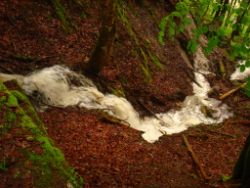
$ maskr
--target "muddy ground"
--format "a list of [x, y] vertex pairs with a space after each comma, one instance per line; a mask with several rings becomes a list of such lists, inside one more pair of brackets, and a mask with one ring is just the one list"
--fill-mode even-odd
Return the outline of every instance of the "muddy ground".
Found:
[[[230, 176], [250, 129], [249, 125], [240, 120], [249, 120], [249, 109], [250, 103], [241, 90], [235, 94], [228, 97], [225, 101], [234, 111], [234, 117], [219, 125], [206, 126], [202, 125], [174, 135], [161, 137], [159, 141], [153, 144], [148, 143], [141, 138], [141, 133], [123, 125], [116, 124], [103, 120], [98, 113], [88, 111], [74, 107], [63, 109], [50, 107], [47, 111], [38, 113], [46, 126], [49, 135], [63, 152], [67, 160], [84, 179], [85, 187], [186, 187], [232, 187], [232, 183], [222, 183], [222, 176]], [[99, 35], [100, 23], [100, 11], [97, 1], [86, 1], [81, 9], [75, 3], [62, 2], [77, 26], [71, 33], [65, 32], [50, 1], [12, 0], [14, 1], [2, 0], [0, 4], [0, 72], [26, 74], [38, 69], [56, 64], [63, 64], [79, 72], [79, 65], [88, 62], [95, 47]], [[98, 80], [102, 80], [101, 89], [105, 92], [111, 92], [123, 95], [132, 103], [142, 116], [151, 114], [145, 108], [153, 112], [164, 112], [172, 108], [177, 108], [187, 95], [192, 94], [191, 81], [186, 75], [187, 66], [180, 55], [175, 41], [167, 39], [164, 46], [159, 45], [157, 41], [158, 25], [159, 19], [173, 8], [150, 0], [142, 3], [132, 1], [126, 5], [128, 18], [138, 38], [144, 46], [148, 45], [150, 50], [157, 55], [164, 68], [160, 69], [149, 60], [148, 65], [150, 69], [151, 81], [148, 81], [140, 66], [143, 59], [138, 53], [138, 47], [128, 30], [128, 26], [118, 19], [115, 46], [111, 63], [104, 68], [95, 80], [98, 86]], [[231, 69], [228, 69], [227, 76], [223, 77], [218, 74], [210, 79], [216, 91], [212, 96], [217, 97], [235, 86], [227, 80]], [[31, 187], [32, 183], [22, 184], [22, 181], [33, 182], [32, 176], [19, 178], [20, 183], [10, 183], [14, 180], [13, 171], [0, 171], [1, 182], [0, 187], [18, 187], [24, 185]], [[203, 179], [198, 167], [194, 162], [184, 143], [182, 135], [186, 135], [200, 163], [208, 177], [207, 181]], [[18, 145], [14, 148], [5, 142], [5, 135], [1, 135], [1, 143], [2, 151], [13, 150], [18, 150]], [[217, 70], [217, 61], [226, 59], [223, 55], [214, 53], [212, 69]]]

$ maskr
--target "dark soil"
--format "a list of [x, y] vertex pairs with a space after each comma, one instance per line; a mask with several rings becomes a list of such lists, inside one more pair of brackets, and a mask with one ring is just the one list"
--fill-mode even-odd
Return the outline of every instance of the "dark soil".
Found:
[[[224, 184], [221, 180], [222, 175], [230, 176], [250, 129], [248, 125], [239, 120], [249, 120], [249, 101], [240, 91], [224, 101], [233, 108], [235, 113], [234, 117], [219, 125], [207, 126], [198, 126], [182, 133], [170, 136], [164, 136], [154, 144], [147, 143], [140, 137], [141, 133], [123, 125], [103, 121], [96, 113], [77, 108], [69, 108], [63, 109], [51, 108], [39, 114], [44, 123], [47, 127], [49, 135], [63, 152], [67, 160], [85, 180], [85, 187], [188, 187], [230, 187], [230, 183]], [[99, 10], [97, 1], [85, 1], [83, 9], [65, 0], [63, 4], [69, 12], [77, 27], [71, 34], [64, 31], [52, 5], [49, 1], [14, 0], [10, 3], [6, 0], [1, 0], [0, 5], [0, 71], [12, 73], [25, 74], [40, 68], [57, 64], [64, 64], [80, 72], [79, 65], [87, 63], [96, 44], [100, 27]], [[150, 44], [150, 49], [157, 55], [164, 66], [162, 71], [149, 61], [152, 78], [151, 82], [147, 82], [140, 67], [142, 59], [137, 53], [136, 47], [125, 26], [120, 20], [117, 24], [117, 33], [112, 63], [103, 69], [96, 80], [103, 80], [100, 88], [107, 92], [116, 91], [121, 91], [142, 115], [150, 115], [138, 101], [142, 102], [144, 106], [154, 112], [163, 112], [173, 108], [177, 108], [187, 95], [192, 94], [191, 81], [186, 75], [187, 66], [179, 54], [175, 42], [167, 39], [165, 46], [160, 46], [157, 41], [157, 23], [170, 7], [165, 7], [152, 1], [146, 1], [142, 4], [131, 1], [129, 5], [128, 17], [140, 41]], [[198, 168], [194, 163], [183, 141], [182, 134], [187, 135], [189, 141], [202, 166], [209, 177], [206, 181], [201, 178]], [[215, 88], [214, 98], [231, 89], [233, 85], [218, 75], [210, 79]], [[8, 151], [10, 158], [19, 157], [10, 153], [12, 145], [7, 143], [5, 135], [1, 135], [1, 148], [4, 147], [4, 152]], [[1, 172], [7, 180], [13, 173], [9, 170]], [[20, 187], [18, 183], [6, 184], [0, 182], [0, 186], [5, 185], [13, 185], [10, 187]], [[32, 183], [30, 183], [23, 187], [32, 187]], [[28, 180], [32, 182], [32, 176]]]

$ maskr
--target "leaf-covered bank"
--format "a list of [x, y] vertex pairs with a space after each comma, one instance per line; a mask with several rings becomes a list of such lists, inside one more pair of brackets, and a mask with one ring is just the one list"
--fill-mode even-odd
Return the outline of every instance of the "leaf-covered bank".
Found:
[[[162, 137], [158, 142], [152, 145], [142, 140], [140, 136], [141, 133], [123, 125], [108, 122], [101, 118], [100, 114], [72, 107], [64, 109], [50, 107], [47, 111], [38, 113], [48, 131], [49, 136], [63, 153], [66, 159], [83, 178], [86, 187], [222, 187], [228, 185], [221, 180], [226, 180], [231, 175], [232, 171], [249, 131], [249, 123], [250, 103], [243, 90], [239, 89], [224, 100], [234, 112], [234, 117], [223, 123], [218, 125], [196, 127], [180, 134]], [[191, 84], [193, 79], [193, 75], [180, 52], [185, 51], [186, 37], [181, 37], [174, 41], [166, 37], [164, 46], [159, 44], [157, 38], [159, 31], [158, 25], [163, 16], [170, 14], [175, 7], [166, 1], [136, 0], [128, 1], [123, 0], [116, 21], [116, 33], [114, 37], [113, 50], [110, 63], [102, 69], [98, 75], [94, 77], [95, 82], [103, 91], [115, 93], [126, 97], [140, 113], [141, 116], [162, 112], [178, 108], [186, 96], [192, 93]], [[81, 73], [80, 68], [88, 63], [94, 50], [100, 35], [102, 7], [98, 6], [100, 1], [80, 0], [69, 1], [63, 0], [58, 1], [73, 21], [75, 25], [71, 32], [66, 32], [62, 25], [63, 24], [52, 1], [13, 0], [10, 4], [8, 0], [1, 0], [0, 5], [0, 72], [26, 74], [41, 68], [58, 64], [65, 65]], [[214, 73], [209, 79], [212, 89], [211, 96], [218, 99], [220, 95], [226, 93], [235, 87], [228, 79], [235, 66], [228, 60], [226, 51], [216, 51], [209, 56], [211, 62], [211, 69]], [[19, 130], [14, 129], [4, 136], [1, 148], [5, 148], [4, 154], [10, 156], [9, 171], [1, 171], [1, 175], [7, 179], [3, 182], [13, 183], [13, 187], [19, 187], [31, 177], [29, 171], [23, 173], [23, 178], [18, 179], [20, 175], [10, 168], [20, 157], [15, 152], [16, 145], [11, 143], [18, 142], [17, 146], [27, 146], [26, 135], [22, 130], [21, 135], [15, 136]], [[210, 179], [206, 181], [203, 180], [197, 167], [189, 153], [182, 138], [182, 134], [185, 134], [202, 167]], [[52, 187], [57, 187], [61, 181], [61, 177], [54, 177]], [[154, 56], [160, 61], [162, 70], [153, 64], [159, 64]], [[43, 151], [42, 147], [33, 148], [38, 153]], [[7, 114], [1, 112], [0, 117], [1, 122]], [[28, 162], [23, 161], [19, 164], [29, 166]], [[151, 79], [145, 78], [149, 70]], [[192, 64], [192, 55], [187, 57]], [[33, 187], [30, 183], [23, 187]], [[4, 170], [6, 166], [4, 162], [2, 166]], [[79, 7], [75, 2], [82, 3]], [[204, 110], [209, 116], [209, 111]], [[41, 146], [40, 142], [34, 142]]]

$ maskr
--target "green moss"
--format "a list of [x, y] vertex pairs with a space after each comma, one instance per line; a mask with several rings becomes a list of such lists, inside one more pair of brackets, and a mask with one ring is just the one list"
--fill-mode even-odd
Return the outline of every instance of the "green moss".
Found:
[[6, 102], [7, 101], [7, 97], [5, 96], [1, 96], [0, 99], [0, 104], [2, 104]]
[[32, 130], [33, 133], [35, 133], [34, 130], [36, 130], [37, 126], [35, 125], [30, 117], [25, 114], [23, 114], [23, 116], [21, 118], [21, 122], [20, 123], [21, 127], [27, 128], [31, 130]]
[[13, 95], [19, 100], [30, 104], [29, 101], [28, 97], [24, 94], [19, 91], [15, 90], [12, 90], [11, 93]]
[[8, 108], [4, 111], [6, 112], [2, 112], [4, 115], [4, 121], [3, 125], [1, 125], [0, 129], [2, 134], [6, 133], [11, 129], [12, 125], [14, 125], [17, 118], [15, 113], [12, 113], [14, 112], [10, 109]]
[[125, 97], [125, 93], [123, 89], [124, 88], [111, 88], [113, 94], [120, 97]]
[[29, 159], [31, 160], [34, 167], [32, 170], [32, 174], [36, 177], [35, 186], [36, 187], [52, 187], [50, 186], [53, 182], [51, 181], [53, 181], [52, 170], [48, 161], [50, 160], [49, 157], [50, 156], [42, 155], [38, 155], [34, 153], [30, 152], [28, 155]]
[[2, 91], [6, 90], [6, 88], [4, 84], [0, 81], [0, 91]]
[[[117, 14], [120, 20], [126, 28], [127, 31], [131, 39], [134, 41], [135, 45], [135, 50], [132, 51], [132, 55], [135, 56], [135, 52], [137, 52], [143, 60], [141, 64], [140, 65], [142, 71], [145, 77], [145, 81], [148, 82], [149, 82], [153, 79], [152, 78], [151, 72], [149, 66], [149, 62], [151, 62], [156, 66], [161, 69], [163, 68], [163, 66], [160, 62], [158, 58], [155, 54], [150, 48], [151, 42], [150, 40], [146, 39], [145, 44], [139, 40], [139, 38], [134, 30], [132, 25], [127, 15], [128, 15], [128, 13], [125, 7], [127, 7], [125, 1], [115, 1], [116, 5]], [[130, 13], [135, 14], [135, 10]]]
[[5, 96], [1, 96], [0, 99], [0, 113], [2, 110], [2, 106], [6, 103], [7, 99], [7, 97]]
[[11, 123], [13, 123], [16, 119], [17, 118], [15, 113], [14, 113], [9, 109], [8, 108], [6, 115], [6, 122], [10, 124]]
[[51, 2], [53, 5], [56, 13], [62, 24], [63, 29], [68, 33], [71, 33], [74, 29], [76, 27], [68, 13], [62, 4], [60, 0], [51, 0]]
[[140, 46], [139, 40], [136, 34], [133, 30], [133, 28], [128, 18], [126, 9], [126, 5], [124, 1], [117, 1], [115, 2], [116, 6], [117, 14], [119, 18], [126, 28], [128, 32], [128, 33], [130, 36], [134, 41], [137, 46]]
[[[12, 128], [13, 126], [23, 128], [23, 129], [32, 133], [32, 141], [37, 143], [41, 146], [43, 150], [43, 154], [38, 154], [25, 148], [23, 152], [29, 161], [32, 161], [32, 169], [31, 169], [34, 180], [35, 187], [57, 187], [56, 182], [58, 181], [62, 183], [63, 181], [66, 185], [69, 181], [74, 187], [82, 187], [83, 181], [67, 163], [62, 152], [57, 148], [54, 145], [53, 141], [48, 137], [43, 124], [40, 120], [31, 104], [28, 99], [24, 94], [19, 91], [15, 90], [9, 90], [0, 82], [0, 94], [3, 93], [5, 94], [0, 99], [0, 104], [5, 108], [4, 112], [5, 117], [4, 122], [3, 129], [7, 130]], [[0, 169], [4, 170], [6, 166], [4, 162], [0, 163]]]
[[9, 95], [8, 99], [7, 104], [9, 107], [17, 107], [18, 106], [18, 102], [17, 98], [13, 95], [11, 95], [13, 94]]
[[[29, 116], [36, 125], [37, 127], [38, 125], [39, 129], [45, 133], [46, 132], [42, 122], [41, 121], [36, 112], [34, 108], [30, 102], [27, 96], [22, 93], [21, 92], [16, 90], [12, 90], [11, 93], [20, 101], [22, 101], [22, 107], [23, 105], [26, 111], [25, 112], [22, 110], [18, 112], [23, 115], [26, 114], [26, 116]], [[26, 120], [25, 120], [23, 121], [28, 121]]]

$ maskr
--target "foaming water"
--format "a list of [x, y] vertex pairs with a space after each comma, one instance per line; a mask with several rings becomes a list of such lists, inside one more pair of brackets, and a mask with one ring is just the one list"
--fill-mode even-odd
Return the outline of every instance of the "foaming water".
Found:
[[234, 81], [235, 80], [243, 80], [247, 78], [248, 77], [250, 77], [250, 67], [246, 67], [244, 71], [242, 72], [241, 73], [240, 68], [239, 66], [246, 63], [244, 62], [246, 61], [239, 61], [238, 64], [238, 66], [234, 72], [230, 77], [230, 80]]
[[[142, 135], [144, 139], [150, 142], [156, 141], [161, 135], [166, 134], [170, 134], [182, 132], [190, 127], [195, 126], [201, 124], [215, 124], [223, 122], [226, 119], [233, 115], [228, 109], [227, 105], [223, 104], [219, 101], [215, 99], [208, 97], [208, 93], [210, 89], [210, 85], [209, 84], [201, 73], [195, 73], [195, 78], [197, 83], [204, 87], [200, 87], [193, 83], [193, 90], [194, 94], [190, 96], [187, 96], [182, 104], [182, 108], [179, 110], [171, 110], [166, 113], [155, 114], [166, 123], [163, 126], [157, 119], [151, 118], [146, 118], [144, 123], [148, 125], [154, 125], [155, 129], [153, 134], [150, 132], [146, 132]], [[212, 113], [209, 115], [204, 112], [204, 108]]]
[[[204, 68], [199, 72], [198, 66], [196, 66], [195, 79], [198, 84], [194, 83], [192, 85], [194, 94], [186, 97], [180, 110], [171, 110], [165, 113], [155, 114], [159, 118], [151, 117], [140, 118], [138, 113], [129, 102], [124, 98], [109, 94], [102, 94], [89, 79], [72, 71], [66, 67], [57, 65], [51, 67], [43, 69], [26, 76], [0, 74], [0, 79], [5, 81], [12, 79], [17, 79], [18, 83], [29, 96], [36, 92], [40, 93], [43, 97], [43, 102], [48, 105], [60, 107], [75, 106], [83, 107], [87, 109], [94, 109], [101, 110], [109, 115], [119, 119], [127, 123], [130, 127], [143, 132], [142, 137], [148, 142], [152, 143], [158, 140], [162, 135], [166, 134], [168, 135], [181, 132], [193, 126], [201, 124], [217, 124], [233, 115], [228, 109], [227, 105], [215, 99], [208, 97], [208, 92], [211, 90], [210, 85], [203, 74], [208, 72], [206, 65], [200, 66]], [[210, 112], [209, 115], [204, 112], [204, 108]], [[199, 59], [199, 63], [201, 63], [201, 59]]]

